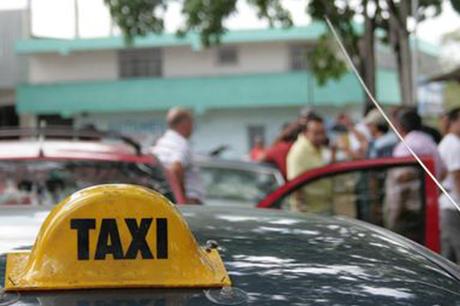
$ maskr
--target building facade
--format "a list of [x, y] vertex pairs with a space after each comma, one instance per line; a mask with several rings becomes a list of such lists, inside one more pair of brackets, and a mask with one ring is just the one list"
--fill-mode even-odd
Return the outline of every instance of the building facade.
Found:
[[[136, 39], [128, 49], [121, 37], [91, 39], [62, 40], [50, 39], [30, 39], [19, 42], [16, 46], [16, 52], [28, 59], [28, 81], [19, 87], [17, 109], [23, 125], [37, 125], [41, 119], [51, 124], [68, 124], [77, 127], [92, 125], [104, 129], [113, 129], [136, 136], [147, 146], [166, 129], [164, 118], [167, 110], [171, 107], [180, 105], [194, 110], [196, 117], [196, 132], [193, 139], [196, 149], [202, 153], [226, 144], [230, 149], [229, 154], [239, 158], [248, 151], [255, 136], [260, 136], [269, 143], [275, 138], [283, 124], [296, 118], [303, 107], [312, 107], [331, 117], [342, 110], [358, 117], [365, 97], [357, 80], [351, 73], [338, 80], [328, 82], [323, 86], [319, 86], [308, 68], [306, 56], [318, 37], [326, 30], [323, 24], [314, 23], [309, 26], [284, 29], [249, 30], [229, 32], [225, 35], [220, 46], [211, 48], [203, 48], [197, 35], [191, 34], [181, 39], [172, 34], [154, 35]], [[378, 55], [377, 96], [381, 104], [392, 105], [400, 103], [399, 87], [391, 53], [383, 48]], [[427, 61], [436, 61], [436, 54], [426, 49]]]
[[24, 81], [27, 76], [27, 72], [25, 63], [15, 52], [15, 45], [17, 41], [24, 39], [27, 35], [27, 26], [25, 22], [27, 18], [25, 10], [6, 10], [0, 12], [0, 126], [13, 126], [18, 125], [18, 118], [15, 109], [15, 103], [16, 97], [15, 92], [16, 86]]

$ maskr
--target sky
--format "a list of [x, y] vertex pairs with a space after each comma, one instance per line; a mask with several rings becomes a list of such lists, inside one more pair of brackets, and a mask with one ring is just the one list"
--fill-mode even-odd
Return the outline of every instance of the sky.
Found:
[[[34, 35], [40, 37], [71, 38], [75, 37], [75, 11], [74, 0], [30, 0], [32, 9], [32, 27]], [[111, 26], [109, 13], [102, 0], [78, 0], [79, 12], [79, 37], [103, 37], [109, 35]], [[439, 43], [443, 34], [460, 28], [460, 16], [453, 10], [447, 0], [443, 4], [443, 13], [437, 17], [419, 24], [417, 34], [419, 38], [432, 43]], [[227, 20], [226, 25], [231, 29], [258, 28], [266, 27], [267, 23], [258, 19], [255, 13], [242, 1], [238, 1], [238, 13]], [[306, 25], [312, 20], [303, 12], [308, 0], [283, 0], [283, 4], [290, 10], [295, 24], [300, 25]], [[180, 15], [180, 5], [174, 1], [166, 13], [166, 31], [174, 31], [181, 25], [182, 19]], [[9, 9], [24, 8], [28, 0], [0, 0], [0, 9]], [[113, 29], [113, 33], [118, 34], [117, 29]]]

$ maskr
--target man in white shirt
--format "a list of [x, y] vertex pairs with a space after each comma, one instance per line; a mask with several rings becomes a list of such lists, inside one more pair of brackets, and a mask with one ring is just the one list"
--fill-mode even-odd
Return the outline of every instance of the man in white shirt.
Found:
[[[448, 171], [446, 179], [443, 181], [443, 185], [458, 205], [460, 202], [460, 108], [455, 108], [448, 113], [448, 120], [449, 124], [448, 133], [442, 140], [438, 148], [442, 159]], [[440, 199], [441, 231], [441, 247], [443, 256], [457, 263], [460, 263], [460, 215], [454, 206], [445, 195], [441, 195]]]
[[180, 196], [189, 204], [202, 204], [204, 196], [204, 187], [197, 167], [193, 162], [193, 155], [191, 146], [189, 140], [193, 131], [193, 117], [190, 111], [177, 107], [169, 110], [167, 117], [168, 129], [162, 137], [158, 139], [155, 145], [151, 150], [168, 170], [178, 184]]

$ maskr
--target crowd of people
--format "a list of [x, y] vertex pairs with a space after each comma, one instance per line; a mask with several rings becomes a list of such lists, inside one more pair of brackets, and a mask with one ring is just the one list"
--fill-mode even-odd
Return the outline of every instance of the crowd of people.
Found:
[[[308, 170], [341, 161], [387, 157], [403, 157], [412, 156], [410, 152], [388, 125], [378, 110], [372, 109], [359, 123], [354, 123], [346, 113], [338, 114], [332, 126], [327, 129], [323, 118], [313, 110], [303, 111], [298, 119], [284, 125], [281, 132], [271, 146], [265, 148], [261, 140], [255, 141], [255, 146], [249, 155], [256, 162], [271, 163], [278, 168], [286, 179], [290, 180]], [[434, 161], [435, 175], [458, 203], [460, 198], [460, 108], [453, 109], [441, 118], [439, 130], [425, 125], [416, 110], [412, 108], [395, 108], [389, 112], [389, 116], [410, 149], [419, 156], [430, 156]], [[168, 130], [156, 143], [152, 150], [179, 183], [181, 193], [186, 203], [203, 203], [204, 188], [196, 168], [193, 163], [193, 156], [189, 141], [193, 128], [193, 117], [190, 111], [180, 108], [173, 108], [167, 114]], [[389, 189], [388, 195], [385, 200], [385, 226], [397, 232], [404, 231], [408, 237], [414, 224], [421, 224], [422, 215], [416, 212], [422, 201], [416, 191], [421, 186], [415, 186], [414, 181], [420, 183], [420, 173], [409, 169], [395, 169], [387, 173], [384, 186], [378, 187]], [[448, 258], [456, 262], [460, 262], [460, 242], [457, 238], [460, 234], [460, 218], [454, 207], [444, 195], [440, 197], [440, 214], [442, 253]], [[315, 194], [332, 192], [326, 181], [312, 188], [307, 188], [296, 193], [290, 207], [294, 210], [304, 212], [322, 212], [321, 200], [316, 203], [311, 200]], [[365, 188], [369, 188], [369, 178], [365, 178]], [[406, 223], [396, 222], [402, 217], [406, 219]], [[415, 234], [413, 240], [418, 240]]]
[[[291, 180], [305, 171], [331, 163], [348, 160], [389, 157], [411, 157], [411, 153], [390, 128], [378, 110], [374, 109], [369, 111], [362, 121], [355, 124], [346, 113], [339, 114], [331, 128], [327, 132], [323, 119], [313, 111], [305, 112], [293, 122], [284, 126], [279, 136], [270, 147], [259, 150], [257, 162], [271, 163], [277, 167], [287, 180]], [[453, 109], [441, 117], [439, 130], [423, 124], [422, 119], [414, 108], [401, 108], [390, 109], [389, 115], [390, 119], [413, 152], [419, 156], [429, 156], [434, 160], [435, 170], [434, 175], [440, 180], [456, 202], [460, 204], [460, 108]], [[385, 202], [385, 226], [399, 232], [401, 224], [395, 221], [402, 217], [407, 218], [405, 233], [411, 232], [407, 228], [411, 218], [422, 218], [422, 215], [411, 214], [411, 208], [414, 212], [422, 201], [412, 194], [416, 189], [414, 182], [419, 179], [420, 174], [409, 169], [389, 171], [386, 177], [387, 198]], [[455, 208], [443, 194], [440, 198], [440, 214], [442, 254], [455, 262], [460, 262], [460, 241], [456, 238], [460, 236], [460, 217]], [[318, 210], [313, 201], [304, 201], [313, 190], [306, 189], [296, 193], [297, 200], [290, 206], [294, 210], [314, 212]], [[314, 188], [325, 190], [331, 187], [322, 185]]]
[[[311, 110], [303, 112], [296, 120], [283, 126], [282, 130], [271, 146], [263, 148], [258, 141], [250, 153], [252, 161], [271, 163], [277, 167], [288, 180], [307, 170], [333, 162], [371, 158], [393, 157], [401, 157], [409, 155], [394, 132], [390, 129], [386, 121], [377, 109], [373, 109], [364, 117], [362, 121], [355, 124], [346, 113], [340, 113], [331, 127], [327, 130], [323, 118]], [[390, 113], [390, 120], [395, 123], [399, 131], [403, 136], [408, 135], [406, 142], [412, 143], [415, 151], [422, 155], [433, 155], [436, 147], [442, 137], [440, 132], [436, 129], [422, 124], [422, 120], [415, 109], [407, 108], [393, 108]], [[308, 162], [313, 164], [295, 165], [305, 163], [302, 157], [306, 155], [316, 157]], [[442, 165], [439, 154], [436, 154], [437, 164]], [[447, 133], [443, 127], [443, 133]]]

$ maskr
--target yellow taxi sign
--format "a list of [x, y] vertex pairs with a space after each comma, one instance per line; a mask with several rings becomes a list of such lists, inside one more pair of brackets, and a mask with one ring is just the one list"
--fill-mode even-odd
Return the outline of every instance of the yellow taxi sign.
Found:
[[139, 186], [116, 184], [91, 187], [80, 191], [67, 198], [54, 208], [43, 223], [34, 246], [30, 252], [16, 252], [7, 255], [5, 290], [45, 290], [95, 288], [176, 287], [220, 287], [230, 285], [230, 279], [217, 250], [203, 248], [199, 246], [185, 221], [174, 205], [161, 195], [151, 190]]

